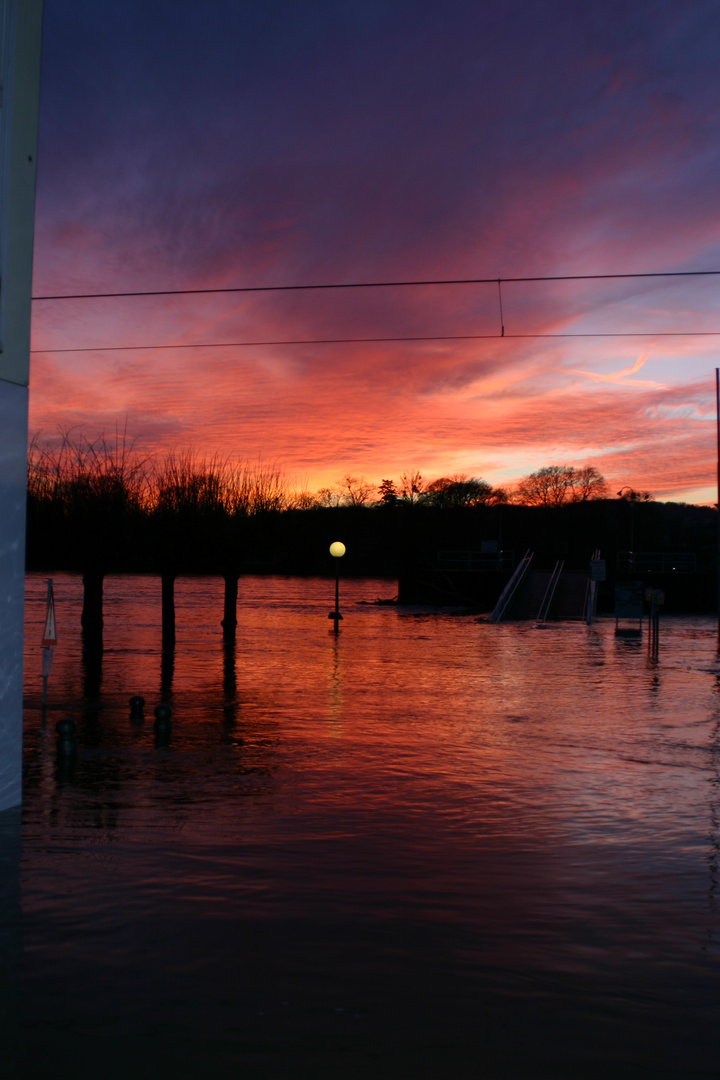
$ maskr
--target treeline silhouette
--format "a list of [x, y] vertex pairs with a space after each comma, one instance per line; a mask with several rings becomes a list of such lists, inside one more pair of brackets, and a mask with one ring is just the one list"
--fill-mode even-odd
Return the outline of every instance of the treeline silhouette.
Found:
[[31, 570], [68, 570], [82, 573], [85, 581], [84, 628], [96, 629], [104, 575], [114, 572], [147, 572], [162, 576], [164, 603], [172, 605], [172, 582], [180, 574], [221, 574], [226, 581], [225, 631], [233, 635], [238, 577], [246, 573], [333, 574], [335, 568], [327, 547], [338, 538], [347, 544], [342, 573], [396, 578], [415, 566], [437, 565], [438, 551], [511, 551], [519, 558], [529, 546], [536, 552], [536, 565], [564, 557], [567, 567], [585, 568], [591, 553], [599, 546], [612, 574], [620, 551], [692, 551], [700, 571], [714, 571], [716, 546], [716, 511], [712, 508], [650, 501], [649, 494], [624, 487], [620, 497], [607, 498], [607, 484], [595, 467], [548, 466], [525, 478], [512, 493], [463, 474], [428, 482], [417, 472], [403, 473], [398, 482], [384, 479], [378, 488], [352, 476], [319, 493], [295, 492], [279, 467], [262, 463], [242, 464], [185, 450], [157, 458], [142, 455], [122, 433], [90, 439], [67, 432], [55, 444], [32, 440], [28, 461], [27, 567]]

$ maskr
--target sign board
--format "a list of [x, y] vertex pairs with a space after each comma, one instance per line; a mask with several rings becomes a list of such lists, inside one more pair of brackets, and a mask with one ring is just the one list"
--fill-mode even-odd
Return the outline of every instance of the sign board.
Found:
[[651, 606], [660, 606], [664, 605], [665, 595], [662, 590], [651, 588], [646, 588], [644, 593], [645, 599]]
[[615, 583], [615, 618], [624, 618], [641, 619], [643, 612], [643, 588], [641, 582], [632, 581], [623, 583]]
[[590, 564], [590, 575], [592, 581], [606, 581], [606, 560], [602, 559], [593, 559]]
[[56, 644], [56, 629], [54, 605], [54, 595], [52, 583], [48, 582], [48, 589], [45, 621], [42, 642], [42, 648], [53, 648]]

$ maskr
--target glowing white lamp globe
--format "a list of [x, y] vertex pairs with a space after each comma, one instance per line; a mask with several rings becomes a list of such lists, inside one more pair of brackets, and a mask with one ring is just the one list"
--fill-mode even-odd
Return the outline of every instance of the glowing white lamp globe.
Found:
[[341, 557], [345, 554], [346, 548], [342, 542], [336, 541], [331, 544], [329, 550], [331, 555], [335, 557]]

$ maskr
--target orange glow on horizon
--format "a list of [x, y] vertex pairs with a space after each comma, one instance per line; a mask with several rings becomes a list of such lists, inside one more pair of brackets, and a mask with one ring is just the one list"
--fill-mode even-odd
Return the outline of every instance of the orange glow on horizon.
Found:
[[[278, 464], [294, 488], [311, 491], [336, 486], [345, 474], [361, 476], [373, 483], [418, 469], [427, 480], [457, 473], [480, 476], [493, 484], [512, 487], [519, 477], [550, 463], [595, 464], [613, 486], [625, 484], [652, 491], [658, 499], [712, 501], [715, 429], [712, 360], [696, 356], [712, 347], [655, 341], [639, 355], [634, 342], [579, 341], [497, 341], [203, 349], [65, 354], [34, 353], [31, 372], [30, 430], [51, 438], [58, 429], [72, 428], [90, 437], [125, 426], [143, 452], [159, 455], [192, 448], [200, 454]], [[126, 339], [149, 333], [145, 327], [105, 326], [101, 320], [86, 331], [75, 324], [74, 335]], [[673, 370], [679, 350], [684, 350], [693, 379], [685, 382]], [[223, 340], [222, 326], [204, 325], [192, 335]], [[39, 324], [33, 347], [58, 333]], [[696, 377], [707, 364], [707, 379]]]

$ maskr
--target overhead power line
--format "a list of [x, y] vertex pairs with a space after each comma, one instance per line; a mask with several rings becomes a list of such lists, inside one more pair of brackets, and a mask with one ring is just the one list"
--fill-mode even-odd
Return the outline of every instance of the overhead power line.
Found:
[[172, 344], [112, 346], [89, 346], [68, 348], [30, 349], [31, 354], [43, 354], [124, 351], [153, 351], [157, 350], [276, 346], [394, 343], [489, 340], [591, 338], [647, 338], [670, 337], [720, 337], [720, 331], [662, 331], [658, 332], [578, 333], [495, 334], [415, 336], [311, 339], [188, 343]]
[[32, 301], [49, 301], [114, 298], [153, 297], [180, 295], [197, 295], [354, 289], [395, 288], [402, 287], [480, 285], [492, 285], [551, 282], [591, 281], [673, 278], [720, 276], [720, 270], [696, 270], [692, 271], [633, 273], [620, 273], [585, 275], [564, 275], [486, 278], [442, 279], [306, 284], [227, 287], [215, 288], [175, 289], [45, 295], [33, 296]]

